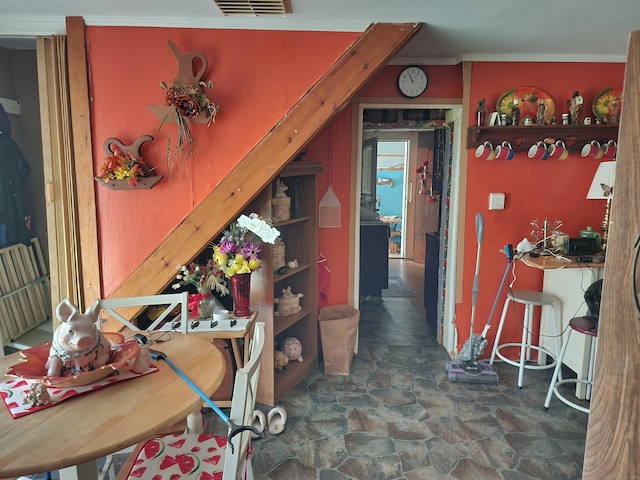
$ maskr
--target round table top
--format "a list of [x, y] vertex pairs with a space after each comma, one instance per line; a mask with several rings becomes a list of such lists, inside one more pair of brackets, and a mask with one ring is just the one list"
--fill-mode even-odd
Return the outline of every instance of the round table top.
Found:
[[[121, 382], [66, 400], [58, 405], [14, 419], [5, 407], [0, 410], [0, 478], [47, 472], [97, 459], [149, 438], [159, 431], [182, 421], [202, 404], [202, 400], [164, 360], [154, 360], [152, 364], [158, 367], [159, 371]], [[225, 361], [220, 351], [209, 342], [194, 336], [172, 333], [170, 340], [152, 345], [154, 349], [164, 352], [206, 395], [211, 396], [222, 382], [225, 370]], [[19, 361], [19, 352], [0, 359], [0, 373]], [[5, 381], [9, 378], [1, 374], [0, 381]]]

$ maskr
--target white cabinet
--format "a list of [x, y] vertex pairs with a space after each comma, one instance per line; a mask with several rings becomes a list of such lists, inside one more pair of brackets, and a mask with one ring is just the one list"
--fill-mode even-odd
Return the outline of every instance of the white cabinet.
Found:
[[[563, 343], [567, 337], [568, 324], [572, 318], [586, 314], [588, 309], [584, 300], [584, 293], [589, 286], [604, 275], [604, 263], [588, 266], [544, 269], [543, 291], [555, 295], [561, 302], [559, 317], [562, 323]], [[563, 363], [576, 373], [579, 379], [586, 379], [588, 372], [591, 338], [581, 334], [572, 334]], [[551, 322], [553, 317], [549, 307], [543, 307], [540, 328], [540, 345], [550, 351], [555, 351], [555, 343], [553, 326]], [[576, 397], [583, 400], [585, 396], [586, 385], [577, 383], [576, 390]]]

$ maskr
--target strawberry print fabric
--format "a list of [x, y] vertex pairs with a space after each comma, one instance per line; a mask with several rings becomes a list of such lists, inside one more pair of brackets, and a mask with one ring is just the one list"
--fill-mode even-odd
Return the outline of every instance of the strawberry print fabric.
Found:
[[9, 412], [13, 418], [18, 418], [56, 405], [69, 398], [100, 389], [118, 382], [127, 380], [158, 371], [157, 366], [151, 365], [147, 371], [142, 373], [137, 373], [130, 369], [120, 372], [116, 375], [112, 375], [94, 383], [82, 386], [65, 388], [53, 387], [47, 387], [47, 391], [50, 399], [49, 403], [42, 405], [33, 405], [26, 400], [32, 385], [39, 383], [35, 380], [19, 378], [16, 378], [0, 383], [0, 395]]
[[226, 437], [207, 434], [187, 434], [181, 433], [154, 437], [145, 443], [128, 474], [127, 480], [177, 480], [183, 478], [187, 478], [195, 480], [222, 480], [223, 476], [222, 472], [227, 441]]

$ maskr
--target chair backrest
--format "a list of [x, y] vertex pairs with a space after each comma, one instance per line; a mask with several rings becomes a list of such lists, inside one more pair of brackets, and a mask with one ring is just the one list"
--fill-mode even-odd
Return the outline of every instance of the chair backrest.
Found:
[[[261, 363], [261, 357], [265, 339], [264, 322], [256, 322], [251, 342], [249, 360], [244, 367], [236, 372], [231, 406], [230, 419], [238, 425], [252, 425], [258, 385], [258, 380]], [[244, 466], [247, 459], [247, 454], [251, 439], [251, 432], [245, 431], [237, 435], [232, 440], [234, 447], [233, 452], [227, 447], [224, 466], [223, 480], [236, 480], [243, 479]]]
[[180, 326], [177, 330], [183, 333], [187, 333], [188, 315], [188, 292], [163, 294], [147, 296], [130, 297], [110, 299], [104, 299], [100, 301], [100, 305], [101, 311], [115, 319], [130, 329], [136, 331], [141, 329], [132, 323], [115, 309], [124, 309], [132, 307], [165, 306], [158, 317], [145, 330], [155, 330], [162, 324], [164, 320], [170, 320], [168, 317], [178, 305], [181, 305]]

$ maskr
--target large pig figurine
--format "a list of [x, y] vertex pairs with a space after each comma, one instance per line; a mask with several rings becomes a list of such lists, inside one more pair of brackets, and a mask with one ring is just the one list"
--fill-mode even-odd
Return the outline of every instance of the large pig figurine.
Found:
[[101, 305], [97, 299], [83, 314], [66, 298], [58, 306], [56, 310], [57, 317], [62, 323], [58, 326], [53, 335], [52, 343], [47, 364], [47, 376], [61, 376], [67, 374], [76, 374], [96, 369], [109, 363], [111, 352], [111, 343], [101, 334], [96, 325]]

